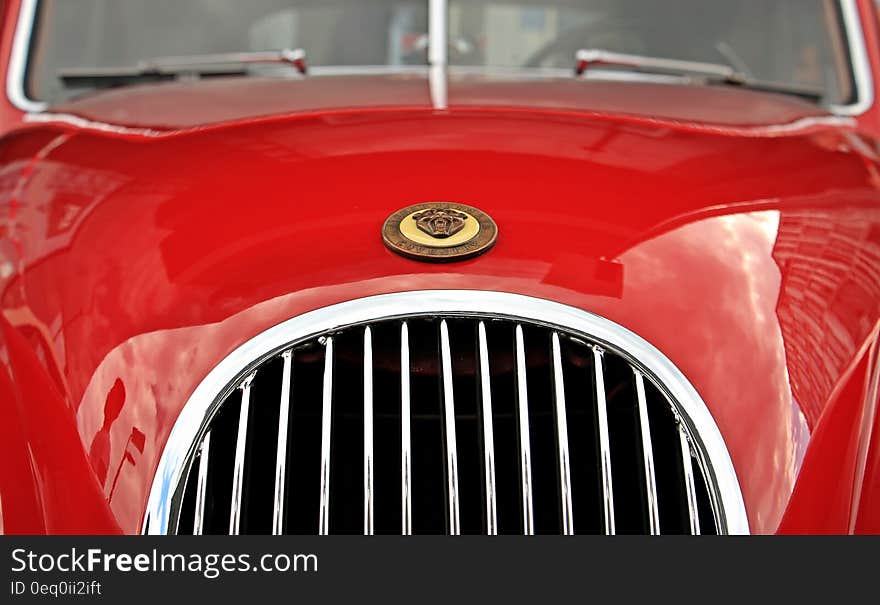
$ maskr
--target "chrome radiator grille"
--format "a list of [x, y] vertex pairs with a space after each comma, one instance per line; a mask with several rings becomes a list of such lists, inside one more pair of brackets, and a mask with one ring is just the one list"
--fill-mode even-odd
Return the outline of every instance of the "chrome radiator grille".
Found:
[[731, 477], [718, 475], [729, 466], [729, 459], [716, 461], [686, 412], [642, 363], [620, 347], [586, 333], [546, 321], [470, 311], [380, 317], [314, 333], [268, 351], [239, 372], [207, 409], [177, 468], [160, 469], [162, 501], [156, 506], [156, 486], [145, 530], [183, 534], [250, 533], [479, 534], [674, 533], [705, 534], [747, 531], [738, 490], [730, 507]]

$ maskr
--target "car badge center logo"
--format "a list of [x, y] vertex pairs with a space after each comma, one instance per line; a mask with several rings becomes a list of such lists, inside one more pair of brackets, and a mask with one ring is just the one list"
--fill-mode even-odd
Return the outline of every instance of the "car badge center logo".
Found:
[[497, 226], [488, 215], [476, 208], [460, 204], [445, 202], [434, 202], [413, 205], [397, 211], [388, 218], [383, 226], [383, 240], [389, 249], [406, 257], [422, 261], [447, 262], [471, 258], [485, 252], [494, 244], [497, 237]]

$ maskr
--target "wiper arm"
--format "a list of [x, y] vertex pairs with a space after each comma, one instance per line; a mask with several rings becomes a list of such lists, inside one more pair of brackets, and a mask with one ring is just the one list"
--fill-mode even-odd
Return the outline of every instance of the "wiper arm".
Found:
[[[301, 49], [284, 49], [277, 51], [229, 53], [159, 57], [139, 61], [136, 65], [124, 67], [96, 67], [68, 68], [59, 70], [58, 75], [64, 84], [72, 86], [83, 85], [121, 84], [148, 80], [166, 80], [188, 75], [203, 76], [241, 75], [246, 73], [242, 66], [254, 64], [286, 64], [295, 67], [303, 76], [308, 72], [305, 51]], [[239, 68], [230, 68], [234, 65]]]
[[650, 57], [624, 53], [620, 53], [598, 49], [582, 49], [576, 52], [575, 75], [580, 76], [593, 66], [603, 66], [624, 67], [654, 72], [667, 73], [675, 75], [696, 75], [715, 78], [739, 83], [744, 80], [744, 76], [728, 65], [672, 59]]
[[818, 103], [824, 96], [824, 91], [816, 88], [786, 83], [770, 82], [758, 80], [728, 65], [663, 58], [650, 57], [624, 53], [620, 53], [598, 49], [583, 49], [576, 52], [575, 76], [581, 76], [590, 68], [596, 66], [624, 67], [646, 72], [672, 75], [701, 77], [710, 82], [717, 82], [751, 89], [792, 94]]

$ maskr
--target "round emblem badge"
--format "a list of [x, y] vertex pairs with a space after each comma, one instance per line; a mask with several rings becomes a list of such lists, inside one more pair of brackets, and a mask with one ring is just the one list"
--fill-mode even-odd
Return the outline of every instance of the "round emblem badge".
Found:
[[448, 202], [432, 202], [413, 205], [397, 211], [386, 220], [383, 226], [383, 240], [387, 247], [398, 254], [417, 260], [439, 262], [448, 262], [471, 258], [488, 250], [495, 243], [497, 235], [497, 225], [488, 215], [474, 207]]

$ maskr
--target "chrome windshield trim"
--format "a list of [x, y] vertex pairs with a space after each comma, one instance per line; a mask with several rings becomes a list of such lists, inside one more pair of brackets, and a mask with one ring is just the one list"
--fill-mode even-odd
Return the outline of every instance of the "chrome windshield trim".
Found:
[[438, 110], [444, 110], [448, 108], [448, 69], [444, 66], [431, 66], [429, 69], [428, 78], [429, 94], [433, 109]]
[[428, 62], [430, 66], [437, 67], [442, 67], [447, 65], [447, 53], [448, 49], [447, 45], [448, 33], [448, 11], [447, 0], [428, 0]]
[[853, 103], [844, 105], [831, 104], [828, 109], [835, 114], [849, 116], [858, 116], [868, 110], [874, 103], [874, 87], [871, 66], [868, 58], [862, 25], [861, 17], [857, 0], [840, 0], [841, 14], [849, 51], [851, 68], [855, 86], [856, 99]]
[[496, 317], [513, 321], [527, 321], [581, 335], [623, 355], [660, 389], [672, 401], [688, 429], [710, 482], [713, 502], [717, 502], [720, 533], [749, 533], [749, 523], [735, 468], [722, 436], [709, 410], [695, 389], [681, 372], [662, 352], [633, 332], [609, 320], [578, 308], [534, 297], [500, 292], [460, 290], [425, 290], [379, 295], [344, 302], [305, 313], [283, 322], [253, 337], [220, 361], [198, 385], [178, 416], [163, 450], [152, 485], [143, 526], [153, 535], [174, 532], [179, 511], [181, 477], [188, 469], [210, 420], [234, 384], [268, 358], [278, 355], [295, 343], [349, 326], [388, 319], [403, 320], [409, 317], [432, 315], [467, 317]]
[[7, 80], [7, 95], [11, 103], [17, 108], [25, 112], [41, 112], [47, 108], [48, 104], [30, 99], [27, 95], [25, 79], [30, 45], [37, 12], [38, 0], [21, 0], [20, 9], [8, 65]]

